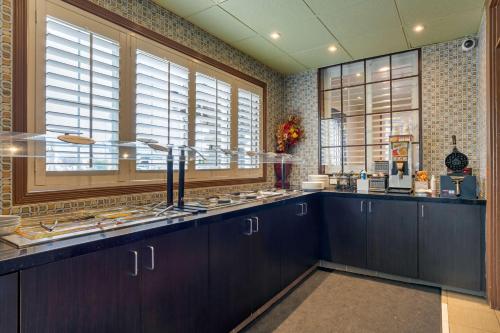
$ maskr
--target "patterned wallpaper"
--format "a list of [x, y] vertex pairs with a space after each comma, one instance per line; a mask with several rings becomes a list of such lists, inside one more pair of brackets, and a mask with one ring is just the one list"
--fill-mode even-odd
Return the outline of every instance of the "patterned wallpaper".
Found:
[[[422, 81], [423, 150], [424, 157], [423, 168], [433, 174], [438, 175], [447, 172], [444, 163], [445, 158], [452, 150], [451, 135], [456, 134], [458, 149], [467, 154], [470, 160], [470, 164], [476, 174], [481, 178], [484, 173], [483, 168], [480, 164], [480, 153], [478, 147], [486, 139], [486, 133], [477, 127], [479, 122], [484, 122], [478, 115], [478, 47], [467, 53], [461, 50], [461, 44], [464, 38], [422, 47]], [[307, 140], [296, 148], [296, 152], [307, 161], [306, 165], [296, 167], [292, 173], [292, 183], [297, 185], [311, 173], [317, 173], [318, 157], [318, 127], [317, 74], [316, 70], [285, 77], [285, 113], [290, 114], [298, 114], [304, 118], [307, 132]]]
[[298, 115], [302, 118], [304, 129], [306, 134], [305, 141], [293, 148], [292, 153], [297, 155], [302, 161], [302, 164], [293, 166], [290, 178], [290, 184], [293, 186], [300, 186], [302, 180], [306, 180], [308, 174], [317, 174], [319, 162], [318, 147], [319, 146], [318, 107], [317, 70], [311, 70], [295, 75], [290, 75], [285, 78], [285, 89], [284, 98], [285, 116], [290, 115]]
[[445, 159], [452, 149], [452, 134], [457, 136], [457, 148], [469, 157], [469, 167], [473, 167], [473, 172], [480, 177], [478, 145], [477, 108], [477, 56], [478, 48], [465, 52], [460, 48], [465, 37], [448, 42], [430, 45], [422, 48], [422, 53], [423, 141], [424, 169], [435, 175], [446, 173]]
[[[183, 19], [168, 11], [149, 0], [126, 1], [122, 0], [91, 0], [97, 4], [172, 39], [267, 83], [268, 87], [268, 133], [273, 133], [277, 122], [281, 115], [283, 108], [283, 75], [273, 70], [249, 56], [234, 48]], [[12, 183], [11, 162], [9, 158], [4, 158], [1, 162], [2, 175], [0, 182], [2, 197], [2, 213], [30, 215], [66, 211], [86, 207], [103, 207], [133, 203], [146, 203], [163, 199], [164, 193], [150, 193], [64, 202], [58, 202], [12, 207]], [[0, 115], [3, 130], [11, 130], [12, 76], [11, 56], [12, 46], [12, 13], [14, 0], [0, 0], [1, 15], [0, 28], [0, 38], [2, 57], [0, 80], [2, 106]], [[268, 172], [268, 183], [227, 187], [208, 188], [200, 190], [187, 190], [185, 195], [190, 196], [204, 195], [209, 193], [259, 188], [270, 186], [273, 181], [272, 172]], [[274, 138], [271, 134], [268, 139], [268, 149], [274, 150], [275, 142]]]
[[486, 56], [487, 52], [486, 43], [486, 13], [484, 13], [482, 17], [481, 23], [478, 36], [478, 76], [477, 117], [478, 144], [479, 158], [480, 182], [481, 194], [485, 197], [485, 192], [486, 188], [485, 184], [486, 174], [487, 148], [487, 74]]

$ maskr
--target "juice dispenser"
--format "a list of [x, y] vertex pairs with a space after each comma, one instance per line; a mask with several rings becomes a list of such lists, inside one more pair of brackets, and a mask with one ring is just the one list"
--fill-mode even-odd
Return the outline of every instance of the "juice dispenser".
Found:
[[413, 181], [412, 177], [413, 173], [412, 148], [412, 135], [396, 135], [390, 136], [389, 157], [390, 170], [389, 179], [389, 185], [388, 192], [395, 193], [411, 193], [413, 188]]

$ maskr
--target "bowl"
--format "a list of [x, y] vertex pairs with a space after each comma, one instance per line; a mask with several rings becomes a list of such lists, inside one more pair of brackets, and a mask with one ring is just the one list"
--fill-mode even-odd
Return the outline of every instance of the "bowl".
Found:
[[12, 234], [15, 232], [18, 226], [18, 224], [14, 224], [16, 225], [4, 226], [0, 226], [0, 236], [4, 236]]

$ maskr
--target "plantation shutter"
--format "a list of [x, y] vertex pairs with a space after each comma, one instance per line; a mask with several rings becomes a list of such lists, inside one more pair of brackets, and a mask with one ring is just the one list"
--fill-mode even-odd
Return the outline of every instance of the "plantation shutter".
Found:
[[[260, 145], [260, 96], [243, 89], [238, 89], [238, 150], [246, 152], [251, 151], [255, 152], [259, 151]], [[240, 155], [238, 162], [239, 168], [259, 168], [259, 157], [257, 156], [251, 157], [246, 154]]]
[[196, 169], [226, 169], [230, 168], [230, 157], [221, 152], [220, 150], [230, 149], [231, 123], [231, 85], [201, 73], [196, 73], [196, 111], [195, 132], [196, 148], [203, 152], [207, 160], [202, 163], [198, 160], [196, 164]]
[[[176, 147], [188, 145], [188, 95], [189, 69], [140, 50], [136, 50], [136, 138], [141, 139], [150, 139], [155, 140], [162, 144], [172, 144]], [[165, 152], [159, 152], [146, 148], [140, 148], [137, 152], [136, 170], [166, 170], [166, 163]], [[178, 149], [174, 149], [175, 157], [179, 154]], [[174, 168], [178, 167], [176, 162]]]
[[[56, 136], [65, 133], [77, 133], [102, 142], [117, 141], [119, 137], [119, 79], [120, 47], [118, 42], [65, 22], [48, 16], [46, 20], [45, 77], [45, 120], [47, 135]], [[72, 145], [55, 141], [46, 145], [46, 171], [67, 171], [118, 170], [118, 148], [98, 145]]]

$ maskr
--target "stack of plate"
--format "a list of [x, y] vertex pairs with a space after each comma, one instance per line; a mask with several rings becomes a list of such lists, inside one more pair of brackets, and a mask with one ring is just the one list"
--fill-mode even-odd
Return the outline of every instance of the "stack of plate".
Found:
[[309, 175], [308, 177], [308, 181], [313, 182], [323, 182], [324, 184], [324, 188], [328, 187], [329, 185], [329, 176], [327, 175]]
[[15, 215], [0, 215], [0, 236], [8, 235], [14, 233], [16, 229], [20, 224], [20, 217]]
[[302, 183], [302, 190], [308, 192], [324, 190], [324, 183], [321, 181], [305, 181], [303, 182]]

